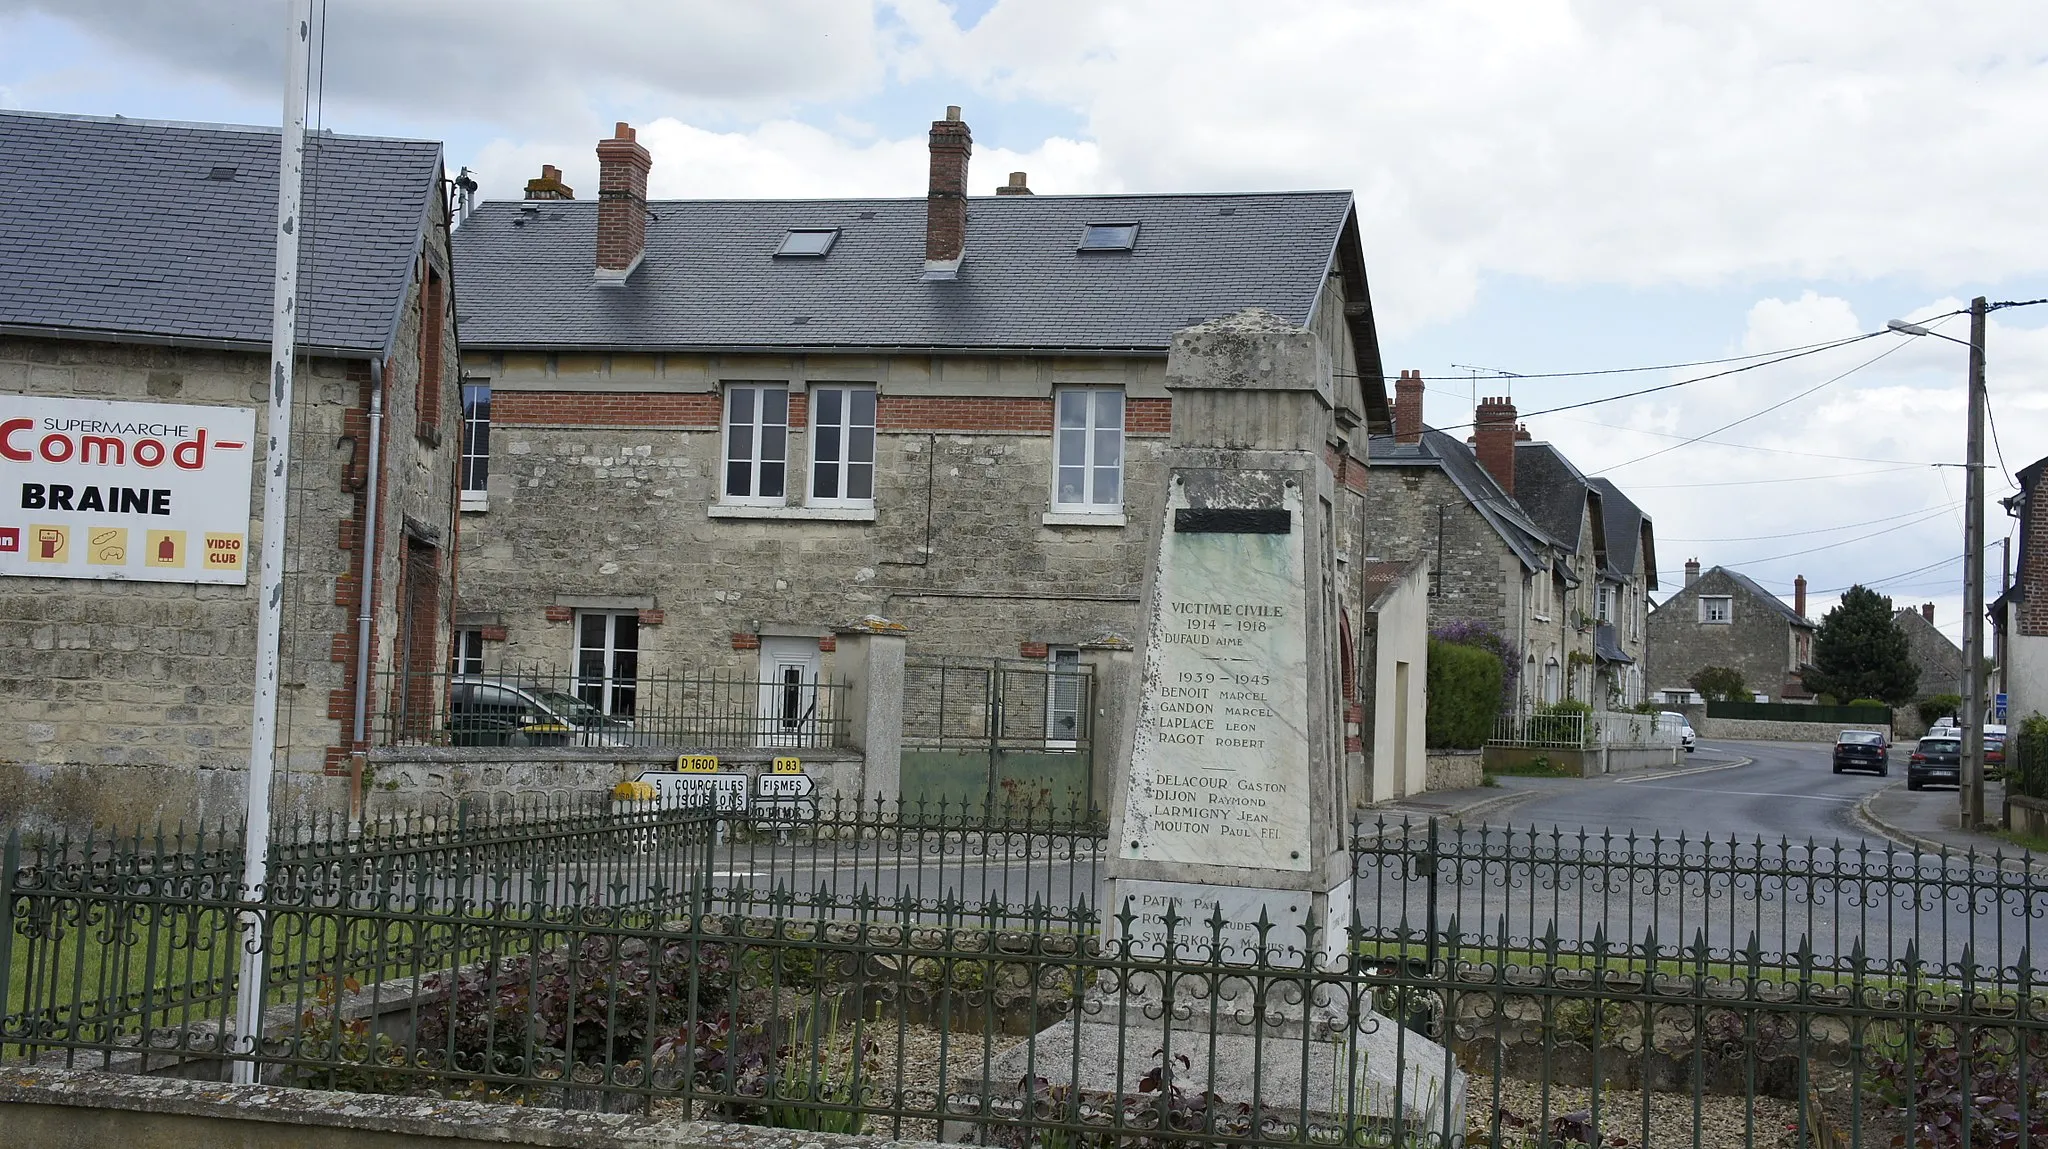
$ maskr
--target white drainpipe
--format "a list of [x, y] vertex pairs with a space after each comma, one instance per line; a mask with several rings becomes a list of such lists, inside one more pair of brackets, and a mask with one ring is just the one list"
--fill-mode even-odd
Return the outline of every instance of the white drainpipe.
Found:
[[352, 829], [361, 825], [363, 776], [367, 752], [363, 747], [367, 734], [372, 632], [375, 596], [376, 547], [383, 409], [383, 361], [380, 357], [371, 359], [372, 390], [369, 407], [369, 447], [364, 519], [360, 539], [362, 559], [357, 634], [357, 650], [350, 774], [350, 816]]

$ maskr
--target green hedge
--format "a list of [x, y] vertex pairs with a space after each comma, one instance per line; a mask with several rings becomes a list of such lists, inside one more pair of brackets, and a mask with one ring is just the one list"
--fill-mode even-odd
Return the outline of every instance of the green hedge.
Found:
[[1497, 656], [1482, 649], [1431, 639], [1428, 645], [1426, 740], [1430, 748], [1477, 749], [1492, 736], [1501, 703], [1503, 664]]
[[1531, 714], [1524, 728], [1524, 738], [1529, 742], [1550, 745], [1571, 745], [1590, 746], [1597, 745], [1597, 730], [1589, 720], [1593, 709], [1588, 702], [1565, 698], [1557, 702], [1539, 706]]
[[2048, 718], [2034, 713], [2019, 724], [2017, 730], [2008, 742], [2006, 753], [2006, 785], [2010, 792], [2038, 799], [2048, 799]]

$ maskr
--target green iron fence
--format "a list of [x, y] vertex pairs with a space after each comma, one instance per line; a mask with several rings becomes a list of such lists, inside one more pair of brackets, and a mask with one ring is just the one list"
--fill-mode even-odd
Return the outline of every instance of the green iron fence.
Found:
[[[1467, 1142], [1519, 1146], [2026, 1146], [2048, 1136], [2048, 1015], [2034, 961], [2048, 889], [2007, 856], [1930, 855], [1844, 844], [1622, 837], [1381, 822], [1354, 824], [1335, 930], [1302, 920], [1186, 920], [1168, 909], [1148, 950], [1135, 906], [1097, 904], [1104, 826], [1027, 808], [826, 804], [814, 822], [761, 824], [687, 808], [614, 815], [601, 808], [384, 829], [362, 838], [286, 835], [262, 899], [273, 1006], [256, 1057], [267, 1080], [320, 1087], [615, 1109], [670, 1103], [722, 1121], [1015, 1146], [1392, 1145]], [[216, 1073], [230, 1055], [220, 1025], [234, 975], [233, 836], [8, 845], [0, 1049], [8, 1059], [151, 1072]]]

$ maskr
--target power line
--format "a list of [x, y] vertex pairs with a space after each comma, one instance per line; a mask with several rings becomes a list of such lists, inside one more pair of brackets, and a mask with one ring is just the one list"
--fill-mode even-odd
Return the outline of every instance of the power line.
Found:
[[[1875, 332], [1809, 344], [1724, 358], [1632, 367], [1555, 372], [1521, 373], [1492, 368], [1474, 367], [1468, 369], [1493, 372], [1497, 376], [1515, 379], [1547, 379], [1591, 377], [1708, 367], [1791, 354], [1807, 354], [1849, 344], [1882, 332]], [[1456, 382], [1467, 380], [1466, 376], [1421, 376], [1426, 381]], [[1948, 314], [1963, 314], [1959, 311]]]
[[1757, 411], [1702, 434], [1639, 457], [1593, 471], [1591, 475], [1600, 475], [1660, 456], [1755, 419], [1806, 397], [1865, 368], [1903, 348], [1906, 344], [1900, 341], [1885, 351], [1809, 388]]
[[[1952, 510], [1955, 504], [1951, 503], [1935, 509], [1919, 518], [1864, 535], [1797, 551], [1777, 555], [1751, 558], [1718, 564], [1725, 566], [1746, 566], [1792, 558], [1845, 546], [1930, 520]], [[1677, 573], [1660, 570], [1660, 574]]]
[[[1807, 476], [1694, 483], [1664, 484], [1631, 484], [1627, 490], [1685, 489], [1758, 485], [1843, 479], [1916, 470], [1929, 464], [1909, 464], [1834, 475]], [[1718, 446], [1725, 446], [1730, 444], [1711, 444]]]
[[1957, 504], [1952, 502], [1939, 507], [1929, 507], [1861, 522], [1827, 527], [1818, 527], [1780, 534], [1757, 536], [1713, 538], [1670, 538], [1663, 541], [1686, 543], [1710, 543], [1759, 541], [1782, 538], [1797, 537], [1867, 526], [1934, 511], [1952, 508]]

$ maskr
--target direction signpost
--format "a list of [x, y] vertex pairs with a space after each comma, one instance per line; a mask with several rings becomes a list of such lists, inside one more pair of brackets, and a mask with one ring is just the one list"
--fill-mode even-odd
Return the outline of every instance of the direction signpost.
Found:
[[756, 780], [757, 791], [754, 812], [756, 822], [765, 825], [793, 825], [816, 819], [815, 779], [802, 772], [801, 761], [793, 757], [780, 757], [773, 760], [770, 771], [759, 775]]

